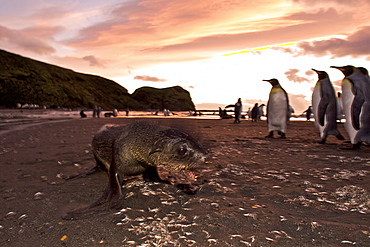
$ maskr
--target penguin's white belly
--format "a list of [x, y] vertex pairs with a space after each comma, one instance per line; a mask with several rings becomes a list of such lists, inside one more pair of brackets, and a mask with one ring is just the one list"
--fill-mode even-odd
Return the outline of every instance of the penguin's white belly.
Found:
[[343, 111], [345, 116], [346, 122], [344, 126], [350, 138], [352, 143], [354, 143], [354, 139], [358, 131], [353, 127], [352, 120], [352, 116], [351, 112], [352, 112], [351, 106], [355, 96], [354, 95], [352, 91], [353, 85], [352, 87], [352, 83], [347, 79], [342, 80], [342, 97]]
[[314, 116], [315, 121], [314, 122], [315, 126], [319, 129], [321, 139], [322, 138], [323, 138], [325, 134], [324, 131], [326, 127], [327, 122], [325, 116], [324, 126], [321, 126], [319, 122], [319, 112], [318, 114], [319, 105], [321, 101], [321, 83], [319, 82], [317, 82], [315, 87], [313, 91], [312, 98], [312, 108]]
[[272, 89], [271, 93], [270, 94], [268, 106], [268, 119], [269, 131], [281, 131], [285, 133], [286, 131], [287, 122], [288, 110], [288, 102], [286, 94], [281, 90], [277, 89]]

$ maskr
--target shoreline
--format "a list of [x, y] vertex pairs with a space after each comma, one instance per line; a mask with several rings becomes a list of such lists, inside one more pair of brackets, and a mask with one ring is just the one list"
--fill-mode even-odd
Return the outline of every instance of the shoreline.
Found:
[[[80, 119], [79, 110], [47, 109], [0, 109], [0, 135], [13, 131], [23, 129], [27, 127], [50, 122], [61, 121], [65, 121], [75, 119]], [[162, 111], [159, 115], [154, 114], [154, 111], [131, 111], [127, 117], [125, 111], [120, 111], [117, 117], [110, 117], [114, 119], [149, 118], [157, 119], [158, 118], [170, 119], [174, 118], [193, 119], [210, 119], [227, 121], [231, 119], [221, 119], [217, 114], [206, 114], [199, 116], [193, 116], [189, 115], [189, 112], [184, 111], [178, 112], [174, 112], [174, 115], [164, 116]], [[301, 117], [293, 117], [289, 121], [306, 121], [306, 119]], [[88, 110], [84, 113], [88, 115], [86, 119], [93, 119], [92, 114], [92, 110]], [[100, 118], [106, 118], [103, 113], [109, 113], [112, 111], [102, 111]], [[241, 120], [249, 123], [250, 119], [245, 118]], [[259, 121], [266, 121], [265, 116]]]

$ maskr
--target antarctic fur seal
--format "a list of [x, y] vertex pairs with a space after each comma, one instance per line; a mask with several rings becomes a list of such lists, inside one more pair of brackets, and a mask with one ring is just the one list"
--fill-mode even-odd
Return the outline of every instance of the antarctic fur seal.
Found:
[[70, 212], [62, 216], [63, 219], [77, 219], [108, 208], [114, 208], [119, 206], [122, 193], [121, 189], [123, 178], [142, 174], [145, 181], [162, 181], [157, 172], [157, 167], [161, 166], [169, 170], [177, 171], [182, 170], [190, 176], [192, 176], [191, 169], [204, 162], [206, 156], [205, 152], [197, 141], [187, 134], [175, 128], [171, 128], [154, 124], [144, 121], [138, 121], [125, 125], [104, 125], [94, 136], [92, 142], [92, 149], [98, 166], [107, 172], [109, 179], [109, 183], [103, 194], [97, 201], [90, 205]]

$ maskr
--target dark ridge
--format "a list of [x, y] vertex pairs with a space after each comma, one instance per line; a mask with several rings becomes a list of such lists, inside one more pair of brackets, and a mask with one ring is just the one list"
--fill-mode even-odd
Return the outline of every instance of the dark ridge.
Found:
[[80, 73], [71, 70], [24, 57], [15, 54], [0, 50], [0, 106], [5, 107], [12, 108], [19, 104], [36, 104], [41, 106], [71, 108], [91, 108], [95, 105], [108, 109], [123, 109], [128, 108], [134, 110], [157, 109], [162, 110], [163, 106], [171, 110], [190, 110], [194, 109], [194, 105], [187, 91], [178, 86], [166, 89], [157, 89], [144, 87], [136, 90], [134, 95], [130, 95], [126, 88], [111, 80], [99, 76]]

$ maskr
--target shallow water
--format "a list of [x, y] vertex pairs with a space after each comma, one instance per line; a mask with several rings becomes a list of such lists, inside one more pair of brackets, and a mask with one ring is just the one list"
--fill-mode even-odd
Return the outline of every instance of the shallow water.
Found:
[[[35, 125], [53, 121], [64, 121], [69, 119], [73, 119], [80, 118], [80, 110], [64, 110], [42, 109], [2, 109], [0, 112], [0, 135], [1, 135], [7, 132], [22, 129], [32, 125]], [[205, 114], [198, 116], [191, 116], [188, 111], [177, 112], [173, 112], [170, 116], [164, 116], [163, 112], [147, 111], [130, 111], [127, 117], [125, 110], [118, 113], [117, 118], [138, 118], [136, 117], [145, 118], [178, 118], [201, 119], [221, 119], [217, 114]], [[292, 117], [290, 121], [306, 121], [306, 118], [296, 117]], [[84, 111], [88, 118], [92, 118], [92, 110]], [[100, 116], [103, 118], [105, 113], [111, 113], [111, 111], [102, 111]], [[266, 118], [262, 116], [261, 120], [266, 120]], [[247, 121], [250, 119], [243, 119], [243, 121]], [[225, 119], [226, 122], [229, 119]]]
[[[8, 132], [25, 128], [29, 126], [34, 125], [50, 122], [61, 121], [72, 119], [76, 119], [80, 118], [80, 110], [64, 110], [42, 109], [2, 109], [0, 112], [0, 135]], [[159, 112], [151, 111], [130, 111], [127, 117], [125, 110], [118, 113], [117, 118], [164, 118], [163, 112]], [[170, 118], [189, 117], [189, 112], [176, 112], [170, 115], [165, 118]], [[84, 111], [88, 118], [92, 118], [93, 110]], [[104, 115], [106, 113], [112, 113], [112, 111], [102, 111], [100, 115], [101, 118], [105, 118]], [[206, 115], [200, 117], [201, 118], [218, 118], [218, 116], [210, 116]], [[192, 118], [199, 118], [199, 117], [191, 117]]]
[[10, 131], [22, 129], [29, 126], [43, 123], [52, 121], [69, 120], [67, 119], [79, 118], [79, 111], [73, 111], [51, 110], [41, 110], [37, 109], [15, 110], [10, 109], [8, 110], [0, 110], [0, 135], [1, 135]]

